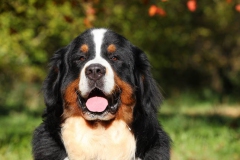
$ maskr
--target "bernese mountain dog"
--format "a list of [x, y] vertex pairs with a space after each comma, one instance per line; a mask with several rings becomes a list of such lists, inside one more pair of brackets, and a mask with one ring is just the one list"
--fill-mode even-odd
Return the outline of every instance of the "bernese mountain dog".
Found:
[[135, 160], [139, 159], [146, 160], [165, 160], [170, 159], [170, 139], [160, 125], [157, 114], [161, 99], [161, 95], [156, 84], [150, 72], [150, 64], [144, 52], [132, 44], [124, 37], [110, 30], [102, 28], [94, 28], [86, 31], [74, 39], [70, 44], [56, 52], [51, 59], [49, 72], [43, 84], [43, 91], [46, 108], [43, 114], [43, 122], [34, 132], [32, 145], [33, 147], [33, 156], [35, 160]]

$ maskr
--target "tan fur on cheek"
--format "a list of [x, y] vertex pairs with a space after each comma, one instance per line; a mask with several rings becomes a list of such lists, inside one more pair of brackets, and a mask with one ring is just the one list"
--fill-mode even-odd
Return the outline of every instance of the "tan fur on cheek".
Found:
[[134, 92], [131, 86], [127, 83], [123, 81], [115, 74], [115, 81], [117, 86], [115, 87], [119, 87], [121, 90], [122, 91], [121, 94], [120, 99], [121, 97], [121, 106], [119, 107], [119, 111], [117, 112], [116, 117], [117, 119], [121, 119], [125, 121], [129, 126], [131, 126], [133, 115], [133, 108], [135, 104], [135, 99]]
[[64, 101], [65, 99], [64, 106], [63, 119], [65, 119], [72, 116], [81, 116], [82, 114], [82, 113], [78, 105], [78, 98], [77, 94], [79, 83], [79, 79], [76, 79], [76, 80], [69, 84], [66, 89], [64, 96]]

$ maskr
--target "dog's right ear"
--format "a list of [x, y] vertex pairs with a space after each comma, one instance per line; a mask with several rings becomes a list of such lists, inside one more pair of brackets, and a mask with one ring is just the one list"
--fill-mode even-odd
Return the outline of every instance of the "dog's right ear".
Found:
[[61, 89], [61, 80], [63, 76], [62, 73], [64, 69], [63, 65], [64, 61], [63, 59], [65, 54], [67, 51], [67, 47], [65, 47], [61, 49], [57, 50], [51, 59], [49, 65], [49, 72], [43, 84], [43, 88], [44, 100], [47, 107], [46, 113], [52, 112], [56, 112], [55, 109], [56, 106], [62, 105], [61, 94], [60, 87]]
[[[62, 110], [61, 89], [61, 83], [64, 75], [63, 75], [65, 68], [64, 59], [64, 55], [68, 52], [68, 47], [57, 50], [50, 61], [49, 66], [49, 71], [47, 76], [44, 82], [43, 81], [43, 86], [42, 90], [43, 90], [44, 99], [46, 106], [45, 110], [43, 114], [43, 119], [44, 123], [43, 123], [35, 130], [32, 145], [33, 143], [33, 155], [35, 160], [44, 159], [60, 159], [67, 156], [61, 139], [59, 136], [60, 130], [60, 123], [61, 119], [59, 117], [61, 116], [63, 109]], [[55, 154], [49, 154], [51, 150], [54, 150]], [[55, 157], [51, 156], [55, 155]], [[57, 158], [56, 156], [57, 153]]]

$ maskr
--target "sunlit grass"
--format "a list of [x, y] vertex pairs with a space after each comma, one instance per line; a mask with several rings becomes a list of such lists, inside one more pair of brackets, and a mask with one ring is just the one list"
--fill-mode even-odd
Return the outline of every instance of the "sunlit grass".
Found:
[[[216, 160], [223, 159], [240, 160], [240, 129], [232, 127], [231, 124], [235, 120], [216, 117], [203, 117], [183, 115], [172, 115], [164, 115], [160, 118], [165, 129], [170, 135], [173, 141], [172, 146], [172, 159], [177, 160], [203, 160], [207, 159]], [[234, 122], [237, 123], [239, 128], [239, 122]]]
[[31, 145], [32, 133], [34, 129], [41, 121], [40, 117], [36, 117], [29, 115], [25, 113], [14, 113], [8, 116], [0, 116], [0, 160], [30, 160], [32, 159], [31, 154]]
[[[203, 102], [202, 105], [199, 101], [192, 104], [190, 107], [188, 103], [181, 103], [177, 106], [173, 105], [178, 103], [167, 101], [162, 107], [160, 118], [161, 122], [165, 129], [169, 134], [173, 142], [172, 145], [172, 160], [220, 160], [218, 159], [226, 160], [240, 160], [240, 119], [239, 117], [240, 113], [240, 105], [216, 105], [212, 103]], [[228, 114], [229, 110], [234, 110], [234, 114]]]

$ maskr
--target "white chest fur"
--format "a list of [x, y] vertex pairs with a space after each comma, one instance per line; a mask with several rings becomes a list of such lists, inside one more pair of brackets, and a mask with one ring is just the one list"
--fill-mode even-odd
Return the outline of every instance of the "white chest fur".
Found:
[[84, 119], [80, 117], [72, 117], [68, 118], [62, 126], [62, 139], [70, 160], [129, 160], [134, 160], [135, 158], [136, 143], [135, 139], [133, 135], [129, 130], [125, 122], [120, 120], [112, 122], [112, 124], [107, 128], [100, 125], [93, 129], [87, 125]]

